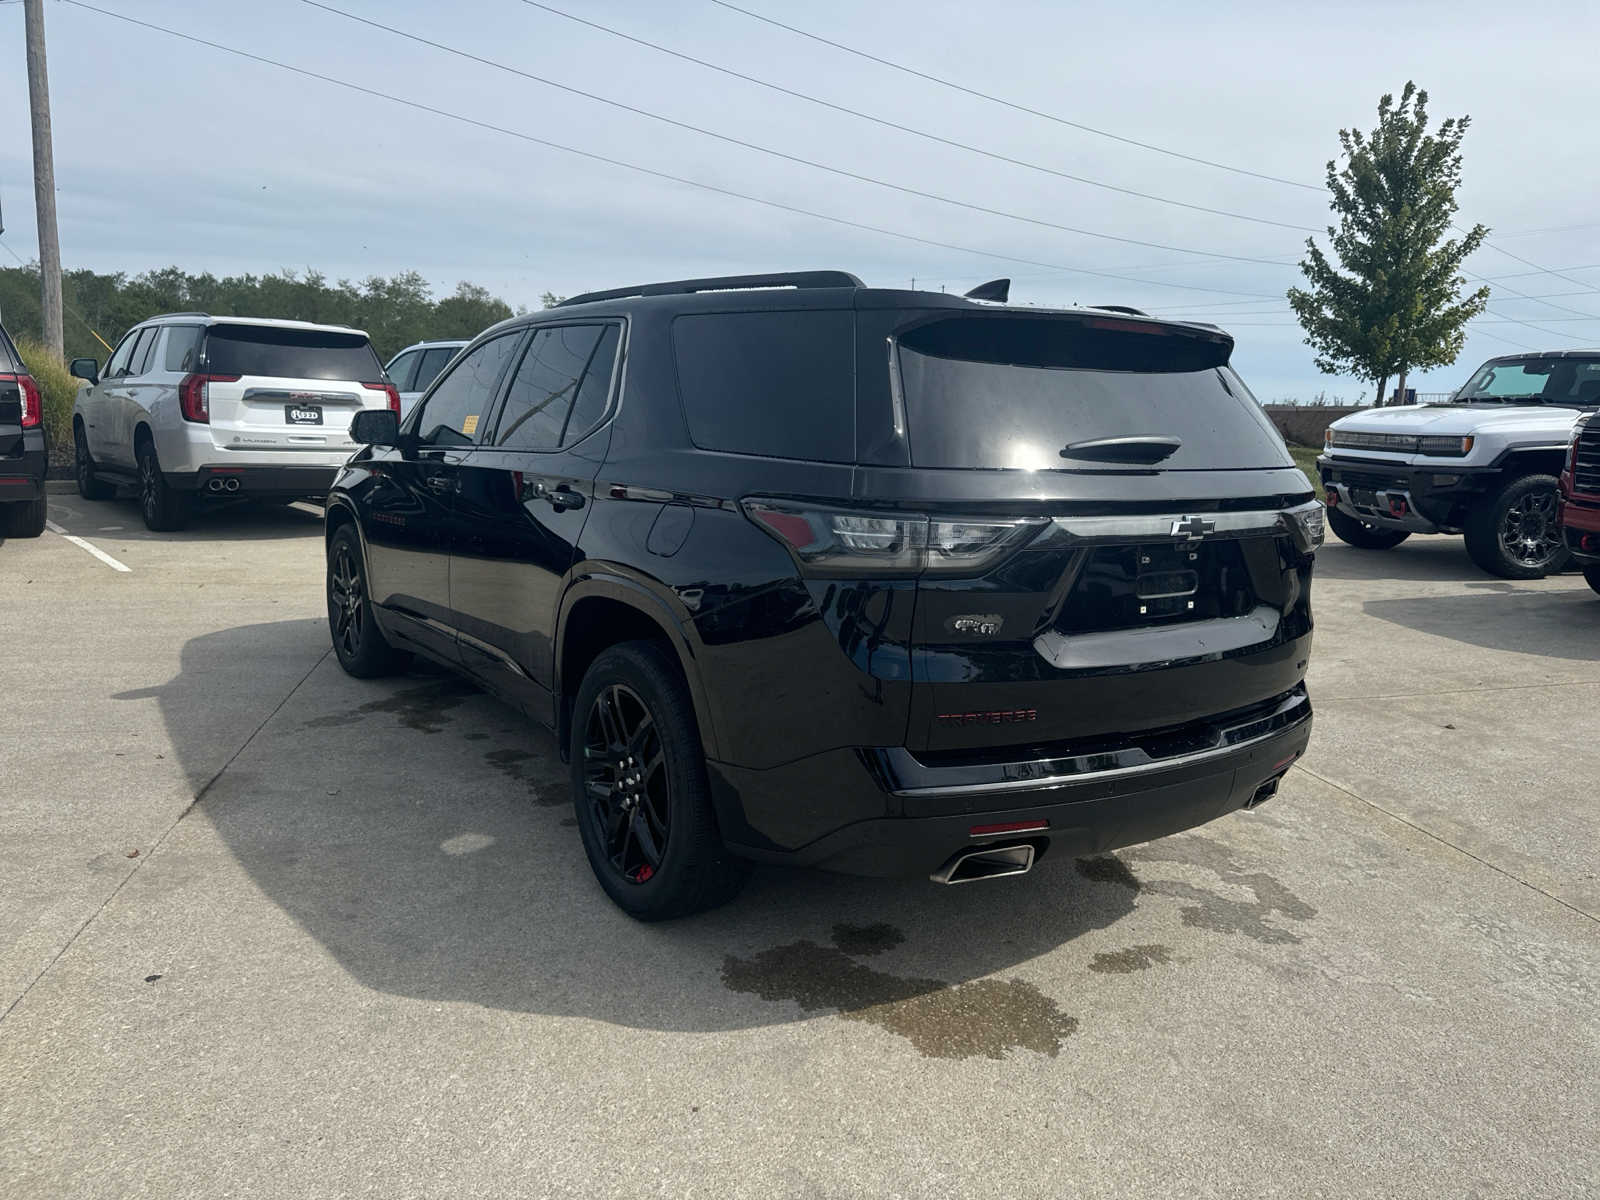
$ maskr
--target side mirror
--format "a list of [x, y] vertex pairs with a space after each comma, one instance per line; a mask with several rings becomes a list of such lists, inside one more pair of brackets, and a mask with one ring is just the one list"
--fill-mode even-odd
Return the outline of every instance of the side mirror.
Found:
[[99, 379], [97, 360], [91, 357], [74, 358], [69, 365], [70, 375], [87, 381], [91, 386], [98, 383]]
[[349, 433], [352, 440], [360, 444], [378, 446], [397, 446], [399, 441], [399, 417], [391, 409], [366, 409], [356, 414], [351, 423]]

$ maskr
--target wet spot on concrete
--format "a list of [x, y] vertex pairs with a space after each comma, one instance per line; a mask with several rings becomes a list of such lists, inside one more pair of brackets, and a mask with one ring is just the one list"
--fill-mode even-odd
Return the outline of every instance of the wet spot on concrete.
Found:
[[[1055, 1002], [1025, 980], [976, 980], [952, 986], [936, 979], [898, 976], [865, 966], [841, 946], [823, 947], [807, 939], [761, 952], [750, 959], [727, 956], [721, 974], [726, 987], [770, 1001], [792, 1001], [806, 1011], [833, 1010], [844, 1019], [868, 1023], [907, 1039], [923, 1056], [953, 1059], [984, 1057], [1001, 1060], [1013, 1049], [1025, 1049], [1056, 1057], [1064, 1040], [1078, 1030], [1078, 1020], [1061, 1012]], [[872, 954], [884, 950], [882, 933], [862, 939], [851, 934], [845, 944], [869, 943]]]
[[1140, 944], [1118, 951], [1095, 954], [1089, 965], [1090, 970], [1099, 973], [1113, 973], [1124, 974], [1147, 969], [1153, 966], [1173, 962], [1173, 954], [1169, 947], [1158, 944]]
[[846, 955], [863, 956], [874, 955], [891, 949], [905, 940], [904, 935], [893, 927], [883, 923], [860, 926], [841, 923], [833, 927], [833, 942]]
[[1139, 862], [1169, 862], [1196, 867], [1212, 872], [1221, 883], [1250, 892], [1252, 899], [1244, 899], [1179, 880], [1145, 880], [1145, 891], [1189, 901], [1179, 911], [1185, 925], [1223, 934], [1238, 934], [1266, 944], [1295, 944], [1302, 940], [1298, 934], [1272, 921], [1279, 916], [1299, 923], [1312, 919], [1318, 911], [1267, 872], [1242, 870], [1232, 859], [1226, 846], [1212, 839], [1193, 834], [1157, 842], [1137, 852]]
[[452, 719], [446, 713], [478, 693], [471, 685], [452, 676], [436, 682], [399, 691], [388, 697], [363, 704], [353, 710], [312, 719], [303, 723], [305, 727], [337, 727], [353, 724], [374, 713], [392, 713], [407, 727], [424, 733], [437, 733]]
[[1118, 884], [1136, 892], [1141, 891], [1141, 883], [1128, 864], [1115, 855], [1106, 855], [1094, 858], [1076, 860], [1076, 868], [1081, 875], [1093, 881]]
[[569, 803], [571, 799], [570, 780], [566, 767], [553, 752], [545, 754], [514, 748], [502, 748], [485, 753], [484, 760], [513, 779], [523, 783], [536, 804], [542, 807], [554, 807]]

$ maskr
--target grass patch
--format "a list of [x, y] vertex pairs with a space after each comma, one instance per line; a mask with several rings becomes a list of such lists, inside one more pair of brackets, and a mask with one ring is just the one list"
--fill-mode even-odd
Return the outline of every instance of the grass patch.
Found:
[[1320, 488], [1319, 477], [1316, 467], [1316, 458], [1321, 452], [1319, 448], [1307, 446], [1291, 442], [1286, 444], [1297, 466], [1306, 473], [1314, 488]]
[[41, 343], [26, 337], [17, 337], [15, 341], [24, 363], [42, 392], [44, 422], [50, 449], [51, 466], [67, 466], [73, 464], [74, 454], [71, 420], [79, 381], [68, 373], [67, 364], [56, 357]]

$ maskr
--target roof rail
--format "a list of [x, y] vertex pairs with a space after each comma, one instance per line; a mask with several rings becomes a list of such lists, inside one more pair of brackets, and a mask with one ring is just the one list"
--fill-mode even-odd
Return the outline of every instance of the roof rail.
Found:
[[1097, 310], [1114, 312], [1137, 316], [1146, 317], [1151, 314], [1134, 307], [1115, 304], [1089, 306]]
[[813, 289], [818, 288], [860, 288], [865, 286], [862, 280], [847, 271], [823, 270], [704, 278], [652, 283], [581, 294], [563, 300], [555, 307], [565, 307], [612, 299], [689, 294], [711, 291], [773, 288]]
[[160, 318], [175, 317], [193, 317], [208, 318], [212, 315], [206, 312], [194, 311], [182, 312], [159, 314]]

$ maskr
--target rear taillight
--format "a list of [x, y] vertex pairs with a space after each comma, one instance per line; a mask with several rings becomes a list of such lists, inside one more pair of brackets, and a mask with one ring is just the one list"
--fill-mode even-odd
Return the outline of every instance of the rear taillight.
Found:
[[752, 497], [742, 502], [746, 515], [786, 545], [803, 566], [814, 572], [857, 576], [978, 573], [990, 567], [1030, 539], [1047, 522], [1043, 519], [953, 519], [915, 514], [823, 509]]
[[184, 419], [199, 423], [210, 423], [208, 384], [215, 382], [237, 382], [241, 377], [237, 375], [190, 373], [179, 384], [179, 396], [180, 410]]
[[376, 391], [384, 391], [387, 395], [389, 408], [398, 416], [401, 411], [401, 404], [398, 390], [394, 384], [387, 382], [363, 382], [362, 386], [366, 389]]
[[24, 373], [19, 374], [0, 374], [0, 383], [13, 383], [17, 386], [21, 396], [21, 427], [26, 428], [39, 427], [43, 420], [42, 407], [42, 394], [36, 382], [31, 375]]

